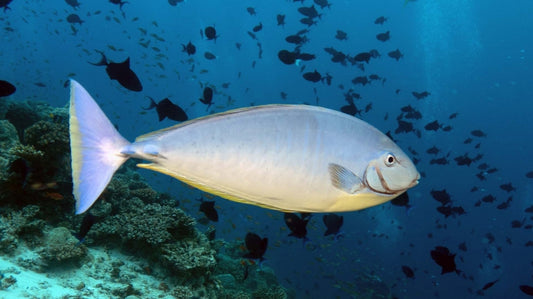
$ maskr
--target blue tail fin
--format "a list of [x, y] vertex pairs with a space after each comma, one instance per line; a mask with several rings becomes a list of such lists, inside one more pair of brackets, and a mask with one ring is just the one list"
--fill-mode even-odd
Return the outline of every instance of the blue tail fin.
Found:
[[76, 200], [76, 214], [84, 213], [98, 198], [110, 181], [116, 170], [127, 160], [128, 156], [121, 154], [122, 149], [130, 143], [121, 136], [91, 96], [78, 82], [71, 80], [70, 111], [70, 139], [72, 162], [73, 194]]

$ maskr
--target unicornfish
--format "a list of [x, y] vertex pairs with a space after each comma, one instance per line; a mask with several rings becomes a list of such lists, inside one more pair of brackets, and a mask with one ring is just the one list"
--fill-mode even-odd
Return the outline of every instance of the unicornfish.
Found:
[[70, 138], [72, 162], [73, 193], [76, 200], [76, 214], [83, 213], [91, 207], [106, 187], [117, 169], [129, 158], [145, 160], [138, 167], [153, 170], [173, 177], [199, 189], [230, 200], [285, 212], [337, 212], [358, 210], [378, 205], [391, 200], [417, 184], [420, 176], [413, 162], [391, 139], [370, 124], [344, 113], [320, 107], [304, 105], [270, 105], [242, 108], [195, 119], [138, 137], [131, 143], [122, 137], [91, 96], [78, 82], [71, 80], [70, 109]]

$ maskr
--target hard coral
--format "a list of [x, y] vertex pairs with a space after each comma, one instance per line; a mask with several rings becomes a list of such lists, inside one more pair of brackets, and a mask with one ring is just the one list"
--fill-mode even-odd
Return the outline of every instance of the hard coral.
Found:
[[182, 274], [193, 274], [193, 276], [199, 276], [199, 274], [208, 274], [213, 270], [216, 264], [215, 256], [216, 252], [210, 247], [206, 237], [199, 232], [197, 238], [174, 243], [164, 244], [162, 248], [162, 261], [174, 272]]
[[69, 132], [67, 124], [60, 122], [54, 122], [41, 120], [24, 130], [24, 141], [26, 144], [34, 146], [36, 149], [44, 152], [48, 159], [56, 160], [69, 151]]
[[56, 227], [47, 234], [45, 246], [40, 252], [41, 258], [51, 266], [58, 264], [79, 260], [87, 255], [87, 248], [76, 239], [66, 227]]
[[13, 148], [14, 147], [20, 145], [19, 139], [15, 128], [9, 121], [5, 120], [0, 120], [0, 179], [5, 179], [7, 176], [5, 172], [8, 170], [12, 157], [7, 149]]
[[21, 238], [22, 237], [27, 234], [34, 234], [39, 237], [39, 230], [43, 225], [43, 221], [35, 218], [39, 211], [39, 207], [34, 205], [25, 206], [21, 211], [11, 211], [0, 217], [0, 251], [11, 253], [18, 247], [18, 243]]
[[41, 118], [34, 107], [31, 107], [29, 103], [24, 103], [12, 102], [8, 107], [4, 117], [14, 125], [17, 130], [20, 139], [22, 139], [24, 130], [31, 125], [41, 119]]
[[188, 236], [193, 236], [195, 220], [182, 211], [168, 206], [163, 206], [159, 204], [149, 204], [134, 210], [112, 216], [94, 227], [95, 233], [102, 237], [109, 236], [113, 240], [119, 240], [123, 243], [140, 242], [142, 244], [155, 246], [168, 242], [173, 239], [181, 239]]

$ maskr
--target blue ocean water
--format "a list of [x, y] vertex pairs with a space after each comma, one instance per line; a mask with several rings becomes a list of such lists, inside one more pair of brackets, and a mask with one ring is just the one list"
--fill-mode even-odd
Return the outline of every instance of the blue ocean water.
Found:
[[[8, 5], [11, 9], [0, 12], [2, 77], [17, 87], [16, 98], [46, 101], [54, 106], [66, 106], [69, 90], [63, 86], [68, 77], [76, 79], [93, 95], [124, 136], [130, 140], [141, 134], [175, 124], [171, 120], [158, 121], [155, 111], [143, 111], [149, 102], [146, 96], [161, 99], [167, 97], [184, 109], [190, 119], [239, 107], [275, 103], [307, 103], [339, 110], [346, 103], [344, 94], [351, 88], [363, 98], [354, 102], [360, 110], [371, 103], [373, 108], [359, 116], [384, 132], [391, 131], [397, 143], [419, 161], [416, 167], [424, 174], [418, 186], [409, 191], [411, 210], [386, 204], [358, 212], [344, 213], [343, 236], [337, 240], [323, 237], [322, 214], [313, 215], [309, 224], [309, 243], [289, 237], [282, 213], [216, 199], [221, 220], [216, 224], [218, 238], [229, 240], [242, 239], [250, 230], [270, 239], [265, 264], [274, 269], [282, 284], [296, 290], [298, 298], [350, 298], [358, 291], [357, 281], [382, 282], [397, 298], [417, 298], [528, 297], [519, 289], [519, 285], [533, 285], [531, 248], [526, 245], [531, 239], [531, 216], [525, 210], [532, 205], [533, 180], [525, 175], [533, 169], [529, 156], [533, 150], [531, 128], [533, 46], [531, 38], [533, 2], [529, 1], [409, 1], [330, 1], [332, 6], [322, 9], [311, 1], [185, 1], [172, 6], [166, 1], [129, 2], [123, 6], [123, 15], [117, 5], [104, 1], [83, 1], [77, 10], [62, 1], [14, 1]], [[154, 188], [171, 194], [182, 202], [182, 208], [199, 217], [197, 199], [204, 194], [164, 175], [140, 170]], [[103, 51], [110, 61], [121, 62], [130, 56], [131, 66], [145, 87], [142, 92], [129, 91], [108, 78], [104, 68], [88, 64], [101, 58], [95, 50]], [[295, 49], [284, 38], [305, 29], [308, 40], [300, 51], [316, 55], [316, 59], [293, 65], [282, 64], [277, 55], [281, 49]], [[382, 56], [364, 64], [364, 71], [354, 65], [334, 63], [324, 49], [330, 47], [351, 56], [375, 48]], [[441, 269], [431, 258], [430, 251], [437, 246], [447, 247], [454, 255], [459, 273], [441, 274]], [[420, 137], [413, 132], [395, 134], [401, 109], [408, 104], [420, 111], [422, 118], [412, 122]], [[466, 213], [447, 217], [436, 210], [440, 205], [431, 195], [431, 191], [444, 189], [451, 195], [452, 205], [462, 207]], [[302, 25], [298, 7], [315, 5], [321, 15], [313, 26]], [[315, 70], [332, 76], [331, 85], [306, 81], [301, 73]], [[215, 87], [214, 105], [208, 110], [199, 100], [205, 83]], [[351, 83], [353, 77], [376, 74], [385, 79], [364, 86]], [[216, 42], [202, 38], [200, 30], [213, 25], [219, 35]], [[458, 165], [455, 158], [465, 154], [471, 158], [483, 155], [469, 166]], [[197, 47], [197, 54], [188, 56], [181, 48], [190, 41]], [[78, 14], [83, 24], [69, 24], [65, 18], [72, 13]], [[436, 131], [426, 130], [423, 126], [435, 120], [444, 125]], [[408, 279], [402, 271], [403, 264], [413, 269], [416, 277]], [[376, 39], [376, 35], [390, 30], [390, 40], [383, 42]], [[386, 54], [397, 49], [404, 55], [397, 61]], [[263, 26], [254, 39], [248, 33], [260, 22]], [[278, 27], [276, 19], [277, 14], [285, 14], [286, 25]], [[412, 95], [413, 91], [431, 93], [428, 97], [418, 100]], [[337, 40], [335, 36], [337, 30], [346, 31], [348, 40]], [[499, 186], [510, 182], [517, 189], [508, 193]], [[431, 160], [443, 157], [449, 162], [445, 165], [431, 164]], [[478, 168], [484, 163], [497, 170], [494, 174]], [[512, 220], [525, 220], [521, 228], [511, 228]], [[441, 150], [436, 156], [425, 152], [433, 145]], [[215, 53], [217, 59], [207, 60], [203, 55], [205, 51]], [[488, 195], [493, 195], [497, 201], [476, 203]], [[472, 130], [482, 130], [487, 137], [472, 136]], [[381, 25], [373, 23], [380, 15], [388, 19]], [[512, 197], [508, 208], [497, 207]], [[492, 287], [482, 290], [486, 283], [497, 280]], [[247, 7], [255, 8], [255, 16], [248, 12]], [[464, 242], [467, 250], [458, 248]]]

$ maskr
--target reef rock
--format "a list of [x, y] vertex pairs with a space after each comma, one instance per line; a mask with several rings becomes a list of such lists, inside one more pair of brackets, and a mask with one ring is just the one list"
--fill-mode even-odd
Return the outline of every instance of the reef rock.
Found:
[[87, 248], [76, 239], [66, 227], [56, 227], [49, 232], [46, 237], [45, 246], [41, 251], [40, 255], [43, 260], [48, 266], [52, 266], [61, 264], [68, 262], [78, 261], [87, 255]]

